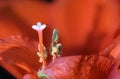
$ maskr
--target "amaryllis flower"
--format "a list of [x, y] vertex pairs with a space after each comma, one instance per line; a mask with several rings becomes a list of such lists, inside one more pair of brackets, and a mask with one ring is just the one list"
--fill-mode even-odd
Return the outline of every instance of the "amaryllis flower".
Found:
[[[51, 79], [65, 79], [67, 78], [72, 79], [70, 78], [77, 79], [86, 79], [84, 78], [91, 79], [107, 79], [108, 76], [110, 76], [110, 79], [113, 79], [115, 76], [114, 72], [118, 72], [119, 66], [120, 65], [116, 65], [113, 63], [117, 62], [120, 57], [118, 52], [120, 48], [120, 38], [119, 38], [116, 40], [111, 44], [103, 51], [101, 51], [100, 55], [98, 54], [94, 55], [87, 55], [81, 56], [83, 55], [64, 57], [58, 58], [54, 63], [48, 64], [44, 71], [46, 73], [45, 75]], [[38, 79], [37, 77], [37, 73], [36, 73], [41, 66], [39, 62], [37, 61], [39, 60], [36, 54], [37, 46], [37, 42], [29, 40], [22, 36], [12, 36], [4, 39], [0, 39], [0, 65], [6, 69], [18, 79], [23, 79], [24, 76], [24, 79], [30, 79], [32, 76], [32, 79]], [[112, 70], [112, 72], [111, 69], [114, 65], [115, 66]], [[111, 70], [111, 74], [109, 74], [109, 73]], [[116, 58], [116, 54], [118, 55]], [[81, 74], [81, 75], [79, 74], [80, 72]], [[118, 77], [117, 79], [119, 79]], [[57, 73], [58, 72], [60, 73]], [[72, 75], [69, 75], [70, 74]]]
[[[120, 36], [120, 28], [119, 9], [120, 5], [119, 4], [119, 0], [105, 0], [107, 1], [99, 0], [100, 1], [92, 0], [93, 1], [87, 0], [83, 0], [85, 1], [79, 0], [61, 0], [57, 1], [54, 3], [55, 0], [51, 0], [51, 4], [50, 2], [46, 4], [46, 3], [42, 1], [48, 1], [50, 0], [45, 0], [38, 2], [35, 1], [26, 3], [26, 1], [21, 3], [20, 0], [18, 0], [18, 2], [13, 3], [6, 0], [8, 4], [4, 3], [0, 3], [0, 38], [1, 36], [0, 43], [0, 65], [13, 75], [18, 79], [23, 79], [23, 77], [26, 78], [30, 78], [35, 79], [36, 73], [41, 66], [42, 65], [38, 62], [39, 58], [36, 54], [37, 50], [38, 42], [35, 41], [37, 35], [35, 31], [33, 31], [34, 28], [41, 34], [43, 34], [39, 32], [42, 32], [43, 28], [38, 30], [38, 27], [39, 23], [32, 29], [31, 28], [31, 24], [32, 22], [40, 20], [50, 25], [50, 26], [46, 32], [45, 30], [45, 37], [44, 41], [46, 46], [49, 46], [50, 31], [55, 27], [59, 29], [60, 35], [62, 39], [60, 40], [63, 45], [63, 53], [64, 55], [68, 55], [71, 57], [66, 57], [57, 59], [54, 63], [48, 65], [45, 70], [46, 75], [52, 79], [104, 79], [108, 79], [107, 76], [109, 76], [109, 79], [120, 79], [119, 77], [119, 73], [120, 67], [119, 63], [120, 39], [113, 43], [103, 51], [102, 49], [106, 47], [112, 40], [119, 36]], [[28, 39], [22, 37], [21, 34], [25, 34]], [[9, 37], [10, 35], [14, 35], [16, 34], [20, 34], [19, 36], [15, 36]], [[102, 51], [101, 53], [99, 55], [99, 51]], [[114, 67], [115, 63], [115, 61], [117, 65]], [[30, 75], [24, 76], [25, 75], [26, 74], [30, 74]], [[6, 78], [0, 78], [1, 79], [8, 79]], [[73, 57], [72, 55], [77, 55]], [[60, 5], [63, 4], [63, 7]], [[84, 56], [82, 55], [80, 54], [84, 54]], [[41, 26], [43, 27], [42, 23]], [[22, 3], [22, 8], [21, 6]], [[42, 17], [39, 16], [44, 16]], [[110, 67], [112, 66], [113, 68]], [[113, 72], [111, 73], [108, 72]], [[0, 77], [2, 76], [1, 74]]]

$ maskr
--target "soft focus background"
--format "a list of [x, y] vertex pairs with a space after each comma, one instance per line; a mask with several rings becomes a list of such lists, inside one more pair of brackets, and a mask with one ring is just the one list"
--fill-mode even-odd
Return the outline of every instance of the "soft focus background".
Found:
[[[70, 55], [93, 54], [97, 53], [104, 48], [115, 38], [120, 35], [120, 0], [1, 0], [0, 3], [0, 38], [5, 38], [12, 35], [24, 35], [30, 39], [34, 41], [38, 41], [38, 39], [37, 32], [30, 27], [40, 21], [41, 22], [47, 25], [47, 27], [44, 31], [44, 43], [47, 48], [49, 47], [51, 40], [52, 31], [54, 28], [58, 29], [60, 37], [60, 41], [63, 45], [63, 56]], [[1, 71], [0, 74], [2, 73]]]

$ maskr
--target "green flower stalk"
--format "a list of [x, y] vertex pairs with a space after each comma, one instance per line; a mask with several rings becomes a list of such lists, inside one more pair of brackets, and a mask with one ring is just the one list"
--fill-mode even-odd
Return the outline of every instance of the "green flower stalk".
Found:
[[38, 78], [43, 79], [49, 79], [45, 73], [44, 72], [44, 71], [39, 70], [38, 75], [37, 73], [38, 77]]

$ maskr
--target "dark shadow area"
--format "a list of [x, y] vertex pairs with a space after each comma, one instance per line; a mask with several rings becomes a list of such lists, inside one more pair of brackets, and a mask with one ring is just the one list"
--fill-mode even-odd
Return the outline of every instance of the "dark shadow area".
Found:
[[17, 79], [15, 77], [10, 74], [10, 73], [0, 66], [0, 79]]
[[55, 2], [54, 1], [54, 0], [42, 0], [49, 3]]

